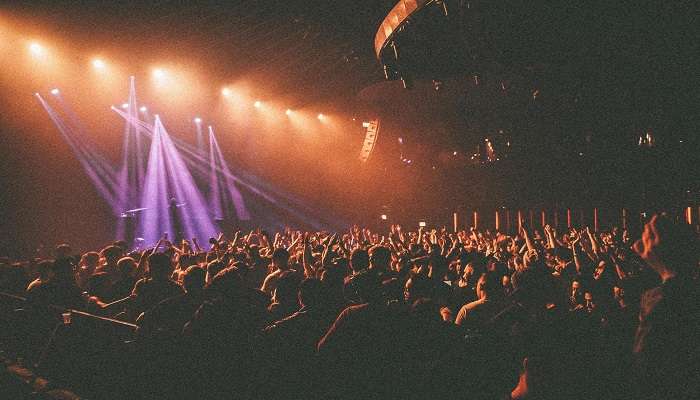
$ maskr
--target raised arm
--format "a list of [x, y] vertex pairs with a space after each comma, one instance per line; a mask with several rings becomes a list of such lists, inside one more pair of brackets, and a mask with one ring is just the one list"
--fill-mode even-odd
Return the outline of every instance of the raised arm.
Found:
[[202, 249], [198, 243], [197, 238], [193, 236], [192, 241], [194, 247], [194, 251], [198, 253], [201, 253], [202, 251]]
[[579, 235], [577, 231], [576, 235], [570, 244], [577, 273], [577, 274], [581, 274], [581, 263], [580, 258], [577, 251], [577, 244], [579, 243], [580, 239], [580, 233]]
[[527, 231], [524, 226], [521, 226], [520, 232], [524, 239], [528, 251], [532, 251], [536, 249], [535, 248]]
[[309, 243], [308, 236], [308, 232], [304, 232], [303, 237], [302, 243], [303, 249], [302, 262], [304, 270], [305, 276], [308, 278], [313, 278], [315, 275], [315, 273], [312, 262], [312, 256], [311, 247]]
[[601, 254], [600, 253], [600, 246], [595, 236], [591, 231], [589, 227], [586, 227], [586, 232], [590, 242], [593, 253], [596, 257], [600, 258]]

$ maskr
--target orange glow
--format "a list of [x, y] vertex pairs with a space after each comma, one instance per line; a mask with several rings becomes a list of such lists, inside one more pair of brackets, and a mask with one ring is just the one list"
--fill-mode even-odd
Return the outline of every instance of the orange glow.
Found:
[[166, 77], [166, 73], [163, 69], [159, 68], [155, 68], [153, 71], [153, 77], [158, 80], [162, 80]]
[[226, 97], [230, 97], [232, 94], [232, 92], [230, 88], [224, 87], [221, 91], [222, 95]]
[[33, 56], [37, 57], [41, 57], [45, 55], [46, 54], [46, 50], [39, 43], [35, 42], [31, 42], [29, 46], [29, 50]]
[[693, 216], [692, 209], [691, 207], [687, 207], [686, 210], [686, 220], [687, 224], [692, 225], [693, 223]]
[[98, 58], [97, 59], [93, 59], [92, 62], [93, 67], [98, 70], [104, 70], [106, 67], [106, 65], [104, 61]]
[[259, 108], [263, 107], [262, 106], [262, 102], [258, 100], [254, 102], [254, 107]]
[[291, 116], [292, 112], [293, 113], [291, 109], [287, 109], [285, 112], [285, 113], [287, 116]]

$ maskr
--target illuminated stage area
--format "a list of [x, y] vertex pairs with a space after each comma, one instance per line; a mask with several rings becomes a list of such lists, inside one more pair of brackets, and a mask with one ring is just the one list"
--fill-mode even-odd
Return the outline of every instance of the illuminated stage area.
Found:
[[695, 9], [683, 4], [427, 0], [335, 1], [321, 0], [159, 1], [155, 2], [36, 0], [0, 6], [0, 400], [307, 399], [515, 399], [519, 400], [700, 399], [700, 113]]

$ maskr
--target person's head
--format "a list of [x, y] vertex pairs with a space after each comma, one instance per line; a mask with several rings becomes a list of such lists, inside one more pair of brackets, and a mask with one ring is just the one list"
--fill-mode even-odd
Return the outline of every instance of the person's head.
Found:
[[369, 255], [367, 251], [363, 249], [357, 248], [352, 251], [350, 258], [350, 267], [354, 272], [358, 272], [368, 268], [369, 264]]
[[84, 254], [82, 257], [84, 265], [89, 269], [93, 269], [97, 267], [99, 264], [100, 257], [99, 253], [92, 251], [94, 252], [89, 252]]
[[73, 271], [74, 264], [70, 258], [64, 257], [65, 258], [56, 259], [53, 263], [53, 280], [60, 282], [73, 283], [75, 282]]
[[137, 268], [137, 263], [133, 258], [129, 257], [122, 257], [117, 263], [117, 268], [122, 276], [127, 277], [133, 275]]
[[468, 262], [464, 267], [461, 272], [461, 279], [466, 282], [473, 282], [472, 279], [475, 274], [474, 262]]
[[260, 257], [260, 254], [258, 245], [252, 244], [248, 247], [247, 252], [248, 250], [248, 256], [252, 259], [256, 259]]
[[211, 281], [206, 287], [208, 293], [221, 299], [228, 300], [234, 300], [240, 297], [244, 294], [245, 285], [242, 279], [238, 273], [234, 268], [225, 268], [216, 274]]
[[448, 264], [446, 258], [438, 253], [433, 253], [429, 256], [428, 260], [429, 274], [428, 273], [429, 278], [436, 280], [443, 280], [446, 273], [448, 269]]
[[121, 249], [121, 253], [124, 254], [128, 253], [129, 247], [126, 241], [124, 240], [118, 240], [114, 242], [113, 245], [118, 247]]
[[273, 298], [275, 302], [283, 304], [295, 304], [297, 300], [299, 285], [301, 281], [301, 277], [299, 273], [292, 271], [285, 271], [279, 275], [276, 288], [275, 287]]
[[70, 257], [72, 252], [72, 248], [68, 244], [64, 243], [57, 246], [56, 247], [54, 251], [55, 258], [58, 259], [66, 258]]
[[371, 268], [383, 271], [390, 270], [391, 254], [389, 249], [384, 246], [377, 245], [370, 248], [369, 253], [369, 260]]
[[215, 260], [211, 261], [207, 264], [206, 271], [206, 279], [207, 283], [211, 283], [211, 282], [216, 275], [225, 268], [225, 266], [223, 262], [217, 259], [213, 259]]
[[39, 279], [43, 281], [47, 281], [53, 277], [53, 266], [54, 262], [50, 260], [41, 260], [37, 265], [37, 270]]
[[615, 300], [619, 303], [624, 302], [625, 300], [625, 293], [623, 288], [621, 286], [623, 285], [615, 285], [613, 288], [613, 296]]
[[436, 323], [442, 321], [442, 318], [439, 304], [429, 298], [422, 297], [415, 300], [411, 305], [411, 314], [415, 317], [421, 321], [425, 322], [429, 322]]
[[303, 280], [299, 286], [298, 297], [299, 304], [303, 307], [314, 307], [320, 305], [322, 297], [322, 285], [320, 281], [312, 278], [308, 278]]
[[106, 264], [111, 265], [116, 265], [116, 264], [122, 255], [122, 249], [117, 246], [111, 245], [106, 247], [101, 250], [100, 254]]
[[342, 289], [344, 283], [344, 279], [346, 275], [346, 270], [345, 266], [338, 263], [334, 263], [323, 269], [320, 276], [320, 279], [325, 288], [326, 287], [336, 289]]
[[406, 283], [404, 287], [404, 299], [407, 304], [413, 304], [417, 299], [422, 298], [426, 298], [431, 296], [431, 290], [432, 286], [428, 278], [421, 274], [412, 273]]
[[572, 261], [572, 253], [570, 249], [559, 247], [560, 248], [556, 248], [554, 253], [555, 255], [555, 259], [558, 264], [566, 264]]
[[187, 293], [196, 293], [200, 292], [204, 289], [205, 285], [206, 277], [206, 271], [202, 268], [198, 266], [189, 266], [185, 271], [183, 278], [183, 284], [184, 288]]
[[493, 271], [489, 271], [482, 274], [477, 282], [476, 289], [476, 293], [478, 298], [480, 299], [496, 297], [503, 294], [503, 286], [499, 274]]
[[172, 272], [172, 266], [170, 258], [167, 254], [161, 253], [154, 253], [149, 258], [149, 270], [151, 278], [159, 280], [165, 280], [169, 277]]
[[196, 256], [187, 254], [181, 254], [178, 258], [178, 266], [181, 270], [185, 270], [190, 266], [196, 264]]
[[591, 312], [596, 308], [596, 304], [592, 292], [588, 291], [584, 293], [584, 300], [585, 304], [584, 305], [587, 311]]
[[571, 295], [574, 296], [579, 295], [581, 291], [581, 285], [580, 281], [576, 280], [573, 280], [571, 284]]
[[699, 254], [698, 247], [698, 238], [689, 225], [676, 222], [664, 214], [653, 216], [645, 226], [641, 239], [634, 244], [634, 249], [650, 267], [656, 271], [664, 280], [677, 275], [688, 276], [697, 268]]
[[525, 307], [536, 309], [540, 309], [548, 303], [558, 301], [556, 285], [551, 274], [545, 271], [526, 269], [514, 272], [511, 279], [514, 289], [513, 295], [515, 300]]
[[363, 302], [372, 303], [381, 301], [383, 298], [383, 290], [381, 282], [377, 275], [368, 271], [364, 271], [352, 277], [351, 285], [357, 297]]
[[284, 270], [288, 269], [288, 264], [290, 256], [288, 251], [283, 248], [278, 248], [273, 251], [272, 256], [272, 260], [273, 266], [281, 270]]
[[510, 275], [506, 275], [503, 275], [501, 279], [502, 286], [507, 290], [511, 290], [512, 288], [511, 278]]

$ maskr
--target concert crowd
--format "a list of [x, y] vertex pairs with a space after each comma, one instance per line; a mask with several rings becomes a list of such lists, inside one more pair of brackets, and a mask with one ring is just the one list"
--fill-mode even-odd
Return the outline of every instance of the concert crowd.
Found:
[[[537, 230], [523, 225], [514, 234], [472, 229], [452, 233], [444, 228], [408, 230], [394, 224], [385, 233], [354, 226], [344, 233], [308, 232], [288, 229], [274, 234], [259, 230], [222, 235], [205, 244], [187, 240], [173, 244], [164, 237], [155, 247], [133, 251], [118, 241], [99, 250], [77, 255], [67, 243], [56, 247], [52, 258], [17, 262], [0, 259], [0, 291], [27, 298], [22, 308], [11, 314], [14, 339], [42, 347], [48, 335], [61, 336], [42, 352], [41, 361], [65, 372], [64, 380], [97, 398], [395, 399], [432, 398], [499, 399], [700, 399], [700, 292], [698, 288], [698, 237], [689, 226], [661, 214], [651, 217], [637, 238], [619, 227], [597, 232], [585, 226], [559, 231], [549, 226]], [[88, 335], [56, 334], [79, 323], [68, 308], [137, 325], [132, 337], [98, 341]], [[119, 349], [117, 358], [99, 359], [106, 348]], [[92, 360], [88, 369], [70, 360]]]

